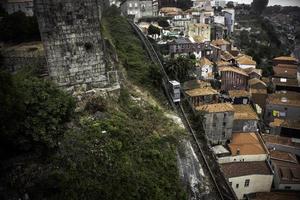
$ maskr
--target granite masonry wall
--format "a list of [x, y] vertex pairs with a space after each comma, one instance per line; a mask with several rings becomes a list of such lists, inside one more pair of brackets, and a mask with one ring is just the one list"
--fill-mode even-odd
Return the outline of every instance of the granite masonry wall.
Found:
[[84, 85], [86, 89], [106, 87], [107, 83], [107, 74], [104, 43], [100, 30], [101, 13], [104, 5], [104, 0], [35, 0], [34, 5], [35, 13], [38, 19], [39, 26], [45, 51], [49, 74], [50, 77], [60, 86], [68, 88], [80, 86]]

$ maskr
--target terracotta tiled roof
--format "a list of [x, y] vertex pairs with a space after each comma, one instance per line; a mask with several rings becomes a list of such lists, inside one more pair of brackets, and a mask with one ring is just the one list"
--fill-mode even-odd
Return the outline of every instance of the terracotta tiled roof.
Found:
[[279, 93], [269, 94], [267, 99], [267, 103], [269, 104], [282, 105], [293, 106], [300, 107], [300, 93], [295, 92], [291, 92], [290, 91], [283, 93]]
[[234, 111], [234, 119], [237, 120], [257, 120], [259, 119], [256, 113], [252, 108], [250, 105], [246, 104], [247, 105], [239, 104], [235, 104], [237, 105], [233, 105]]
[[251, 68], [246, 68], [248, 69], [244, 69], [244, 70], [248, 75], [252, 73], [255, 73], [261, 76], [262, 76], [262, 70], [261, 69]]
[[255, 197], [251, 198], [251, 200], [299, 200], [299, 192], [289, 192], [283, 191], [285, 192], [260, 192], [255, 194]]
[[208, 82], [200, 80], [194, 79], [196, 80], [191, 80], [184, 82], [183, 86], [183, 90], [190, 90], [194, 89], [199, 88], [211, 87], [211, 84]]
[[221, 168], [226, 178], [238, 177], [250, 175], [271, 175], [272, 173], [269, 167], [266, 162], [262, 161], [257, 161], [253, 162], [237, 162], [221, 164]]
[[199, 66], [209, 65], [213, 65], [213, 63], [205, 57], [202, 57], [198, 62], [197, 64], [199, 64]]
[[296, 120], [285, 120], [282, 124], [281, 126], [287, 128], [300, 130], [300, 119]]
[[234, 67], [221, 67], [223, 68], [219, 70], [222, 72], [233, 72], [246, 76], [247, 76], [249, 75], [242, 70], [242, 69]]
[[193, 28], [209, 28], [210, 26], [210, 25], [202, 23], [194, 23], [196, 24], [191, 24], [190, 27]]
[[168, 15], [181, 14], [183, 12], [182, 9], [174, 7], [164, 7], [159, 10], [161, 11], [159, 12], [164, 13]]
[[210, 87], [205, 87], [207, 88], [198, 88], [190, 90], [185, 91], [186, 94], [191, 97], [203, 96], [210, 95], [214, 95], [219, 94], [218, 92]]
[[249, 90], [250, 94], [263, 94], [267, 95], [267, 89], [258, 89], [250, 88]]
[[272, 60], [277, 61], [281, 61], [279, 60], [288, 61], [293, 61], [297, 62], [299, 61], [295, 58], [290, 56], [279, 56], [281, 57], [277, 57]]
[[270, 79], [267, 77], [262, 77], [262, 81], [267, 84], [271, 83], [270, 82]]
[[298, 163], [297, 159], [295, 155], [296, 154], [293, 154], [281, 151], [274, 150], [270, 150], [270, 153], [271, 159], [286, 161], [296, 163]]
[[226, 45], [230, 45], [230, 42], [227, 41], [223, 39], [216, 39], [218, 40], [213, 40], [211, 43], [216, 46]]
[[234, 56], [232, 55], [227, 51], [222, 51], [221, 54], [221, 59], [227, 61], [234, 59]]
[[273, 159], [272, 160], [272, 164], [275, 166], [276, 174], [280, 175], [279, 176], [279, 182], [282, 184], [300, 184], [300, 166], [297, 162], [296, 164], [291, 162], [281, 161]]
[[237, 58], [236, 61], [238, 64], [243, 65], [256, 65], [256, 61], [253, 60], [247, 56], [243, 55], [245, 56], [239, 57]]
[[184, 11], [184, 13], [191, 14], [193, 12], [199, 12], [199, 10], [195, 8], [191, 8], [189, 9]]
[[270, 123], [270, 126], [273, 127], [283, 127], [287, 128], [300, 130], [300, 119], [298, 120], [293, 120], [285, 119], [287, 120], [275, 118], [273, 122]]
[[219, 61], [217, 63], [216, 61], [216, 65], [219, 67], [220, 66], [229, 66], [233, 65], [229, 62], [223, 61]]
[[255, 133], [233, 133], [232, 135], [230, 144], [228, 145], [231, 152], [232, 156], [241, 155], [252, 155], [265, 154], [267, 153], [263, 145], [258, 138], [257, 134]]
[[233, 112], [233, 106], [231, 104], [227, 103], [218, 103], [216, 104], [207, 104], [196, 107], [195, 109], [198, 111], [213, 113], [222, 112]]
[[230, 97], [232, 98], [235, 97], [250, 97], [250, 93], [248, 91], [244, 90], [229, 90], [228, 92]]
[[300, 148], [300, 144], [298, 143], [294, 143], [291, 138], [285, 137], [274, 135], [266, 134], [262, 134], [263, 140], [266, 142], [264, 143], [277, 144], [287, 146], [293, 147]]
[[253, 78], [249, 80], [248, 83], [250, 87], [257, 84], [262, 84], [263, 86], [267, 87], [266, 83], [261, 80], [260, 80], [256, 78]]

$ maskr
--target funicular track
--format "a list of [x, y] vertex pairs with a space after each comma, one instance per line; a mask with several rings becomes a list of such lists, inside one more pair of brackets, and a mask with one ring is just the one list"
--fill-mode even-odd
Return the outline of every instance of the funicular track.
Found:
[[203, 166], [204, 173], [209, 175], [209, 180], [212, 186], [212, 190], [215, 195], [214, 199], [229, 200], [236, 200], [237, 198], [234, 192], [223, 175], [213, 153], [209, 147], [207, 141], [197, 136], [190, 123], [188, 116], [185, 111], [181, 103], [175, 104], [174, 103], [168, 91], [168, 84], [169, 78], [163, 66], [161, 61], [151, 43], [137, 26], [136, 24], [129, 20], [128, 22], [131, 26], [142, 42], [152, 62], [158, 65], [163, 75], [163, 81], [162, 81], [165, 94], [170, 104], [175, 112], [180, 116], [186, 127], [186, 128], [190, 133], [193, 140], [193, 146], [197, 147], [198, 158]]

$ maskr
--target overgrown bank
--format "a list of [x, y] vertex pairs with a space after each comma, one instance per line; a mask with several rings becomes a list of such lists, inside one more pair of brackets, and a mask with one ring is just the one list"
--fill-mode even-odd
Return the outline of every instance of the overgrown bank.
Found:
[[[9, 119], [1, 121], [0, 132], [1, 143], [0, 148], [1, 155], [0, 174], [0, 199], [61, 199], [147, 199], [156, 200], [186, 199], [185, 194], [180, 184], [176, 160], [176, 150], [179, 138], [183, 137], [183, 131], [171, 120], [165, 117], [163, 110], [150, 104], [133, 91], [122, 87], [120, 96], [99, 96], [91, 99], [82, 112], [75, 113], [74, 99], [60, 90], [51, 82], [28, 75], [24, 76], [22, 74], [12, 75], [1, 72], [0, 81], [1, 110], [1, 118], [21, 116], [18, 120], [19, 126], [14, 126], [14, 122], [8, 125]], [[138, 84], [154, 87], [153, 76], [159, 80], [152, 71], [156, 67], [151, 65], [139, 41], [134, 35], [124, 18], [117, 15], [109, 17], [109, 29], [120, 59], [126, 68], [130, 80]], [[23, 149], [23, 144], [30, 148]], [[27, 127], [24, 132], [22, 127]]]

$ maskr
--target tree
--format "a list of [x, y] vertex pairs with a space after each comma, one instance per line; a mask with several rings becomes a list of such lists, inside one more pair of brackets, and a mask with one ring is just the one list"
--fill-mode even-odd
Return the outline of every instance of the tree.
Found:
[[192, 7], [193, 6], [193, 2], [190, 0], [177, 0], [177, 7], [183, 9], [181, 10], [186, 10]]
[[75, 105], [72, 97], [66, 94], [55, 86], [55, 85], [48, 81], [32, 77], [13, 77], [9, 74], [4, 72], [0, 72], [0, 101], [1, 105], [0, 110], [0, 151], [2, 152], [2, 156], [10, 156], [3, 153], [4, 152], [8, 152], [14, 154], [18, 154], [22, 152], [33, 151], [39, 151], [44, 152], [57, 147], [59, 139], [63, 136], [65, 129], [65, 125], [70, 119], [73, 113]]
[[252, 4], [251, 5], [253, 11], [258, 14], [261, 14], [267, 6], [269, 2], [269, 0], [253, 0]]
[[181, 56], [176, 59], [172, 59], [170, 60], [166, 63], [166, 70], [169, 75], [170, 73], [171, 78], [178, 80], [181, 82], [183, 82], [189, 80], [189, 72], [193, 69], [194, 65], [193, 60], [187, 57], [186, 57]]
[[160, 35], [160, 29], [157, 27], [151, 24], [148, 29], [148, 34], [151, 35]]
[[234, 4], [233, 1], [229, 1], [228, 3], [227, 1], [226, 7], [229, 8], [234, 8]]
[[158, 25], [164, 28], [166, 28], [170, 26], [170, 25], [167, 20], [163, 18], [159, 18], [158, 21]]

